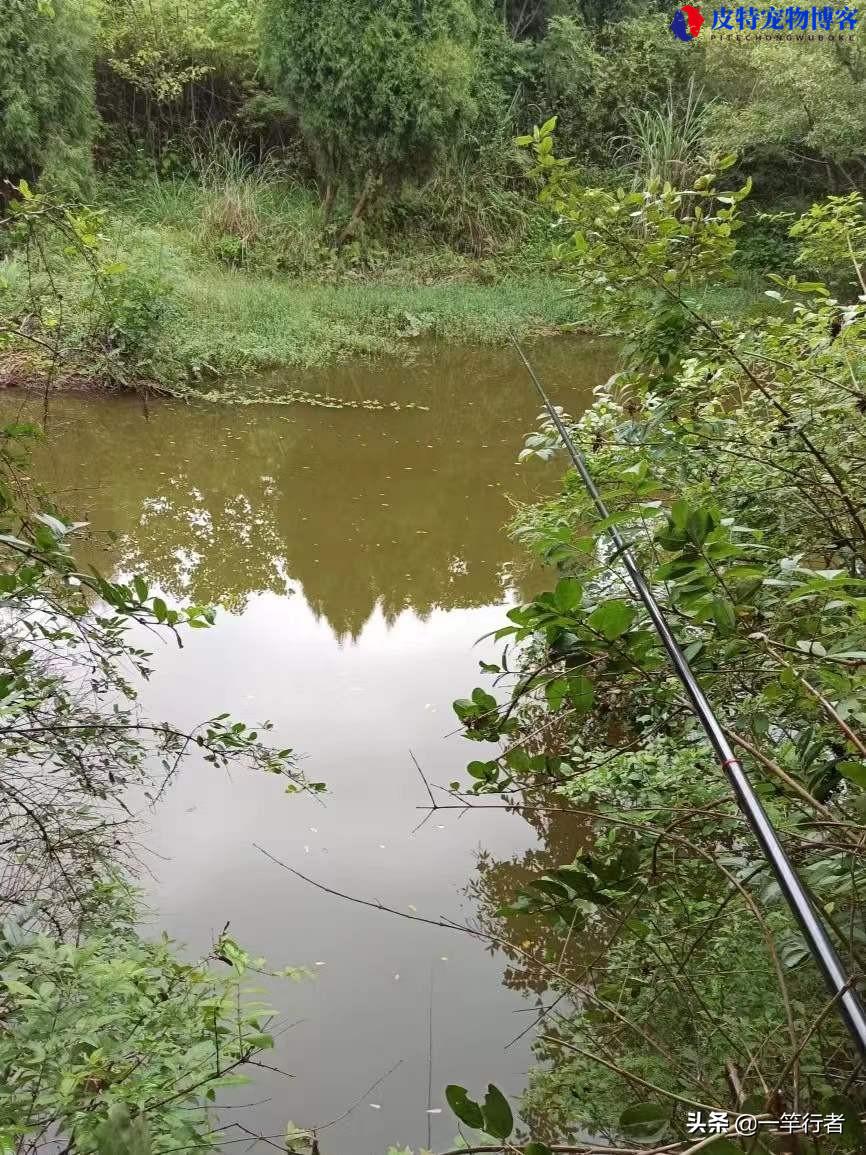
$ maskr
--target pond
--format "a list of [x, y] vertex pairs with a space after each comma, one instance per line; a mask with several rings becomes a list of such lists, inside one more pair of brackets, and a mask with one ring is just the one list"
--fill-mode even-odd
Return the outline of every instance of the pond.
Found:
[[[278, 1051], [265, 1060], [295, 1077], [263, 1071], [237, 1095], [233, 1118], [279, 1142], [288, 1119], [305, 1128], [337, 1121], [320, 1132], [322, 1155], [382, 1155], [391, 1143], [446, 1150], [457, 1132], [441, 1092], [452, 1081], [481, 1092], [489, 1080], [518, 1096], [531, 1061], [530, 1034], [508, 1046], [530, 1021], [536, 996], [502, 958], [468, 936], [378, 912], [323, 893], [281, 869], [257, 847], [330, 888], [433, 919], [476, 920], [480, 862], [499, 890], [521, 874], [523, 857], [543, 852], [538, 833], [514, 814], [437, 811], [419, 829], [428, 795], [410, 754], [435, 785], [458, 779], [479, 747], [456, 736], [450, 702], [484, 680], [477, 665], [494, 650], [476, 639], [501, 625], [507, 605], [539, 591], [544, 580], [504, 533], [513, 502], [554, 489], [562, 464], [515, 463], [524, 436], [533, 426], [540, 406], [513, 351], [420, 348], [411, 359], [295, 374], [288, 385], [355, 400], [411, 401], [428, 409], [192, 406], [162, 400], [144, 409], [134, 398], [65, 396], [52, 399], [47, 443], [36, 454], [39, 478], [76, 517], [88, 518], [99, 542], [100, 565], [116, 574], [146, 572], [170, 597], [224, 605], [215, 628], [188, 635], [183, 649], [157, 644], [154, 677], [142, 690], [142, 707], [154, 717], [192, 724], [226, 710], [249, 721], [274, 720], [276, 742], [300, 752], [306, 774], [329, 785], [324, 799], [285, 796], [279, 781], [191, 762], [146, 824], [142, 879], [154, 920], [195, 952], [205, 951], [228, 921], [235, 937], [275, 966], [307, 966], [313, 977], [301, 983], [267, 981], [267, 995], [280, 1012]], [[611, 370], [611, 350], [601, 343], [560, 339], [535, 344], [532, 358], [555, 399], [574, 414]], [[40, 403], [9, 393], [3, 411], [39, 415]]]

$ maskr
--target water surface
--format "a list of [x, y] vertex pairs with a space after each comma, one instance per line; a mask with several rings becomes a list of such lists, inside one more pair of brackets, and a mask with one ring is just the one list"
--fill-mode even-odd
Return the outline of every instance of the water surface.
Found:
[[[282, 794], [279, 781], [191, 762], [149, 822], [146, 886], [155, 921], [195, 951], [204, 951], [227, 921], [236, 937], [275, 965], [308, 965], [315, 980], [268, 988], [285, 1029], [271, 1062], [295, 1076], [260, 1073], [235, 1116], [257, 1131], [280, 1136], [288, 1119], [309, 1128], [350, 1114], [321, 1132], [322, 1155], [381, 1155], [391, 1143], [448, 1148], [457, 1130], [449, 1113], [428, 1115], [428, 1080], [435, 1109], [448, 1081], [481, 1091], [489, 1080], [517, 1096], [531, 1060], [528, 1037], [505, 1049], [526, 1024], [536, 982], [470, 938], [352, 905], [307, 886], [262, 856], [255, 844], [332, 888], [430, 917], [475, 919], [478, 883], [467, 891], [479, 854], [495, 890], [504, 892], [541, 850], [537, 832], [515, 815], [438, 812], [417, 831], [428, 796], [408, 753], [412, 750], [432, 783], [448, 783], [485, 750], [456, 736], [450, 702], [482, 681], [477, 663], [493, 651], [475, 639], [501, 625], [506, 605], [537, 592], [542, 580], [503, 533], [512, 505], [555, 487], [560, 465], [515, 464], [523, 437], [533, 426], [539, 405], [512, 351], [425, 348], [407, 361], [348, 366], [292, 377], [290, 385], [347, 398], [421, 403], [430, 410], [188, 406], [170, 401], [151, 404], [146, 417], [137, 399], [65, 397], [52, 400], [48, 442], [38, 453], [37, 473], [75, 515], [88, 518], [100, 540], [101, 565], [119, 575], [142, 571], [172, 597], [225, 606], [214, 630], [190, 633], [183, 650], [160, 644], [142, 701], [149, 714], [189, 725], [227, 709], [248, 721], [274, 720], [276, 742], [303, 753], [306, 773], [330, 785], [324, 802]], [[560, 404], [578, 413], [610, 370], [610, 352], [601, 344], [560, 340], [541, 343], [532, 352], [543, 378]], [[39, 407], [8, 394], [4, 411]]]

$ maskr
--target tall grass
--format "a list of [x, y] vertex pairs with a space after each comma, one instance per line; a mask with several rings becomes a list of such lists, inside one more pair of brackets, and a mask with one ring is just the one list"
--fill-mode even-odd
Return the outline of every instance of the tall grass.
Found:
[[215, 250], [214, 254], [241, 264], [245, 262], [264, 231], [264, 199], [269, 198], [278, 175], [271, 163], [253, 164], [239, 146], [219, 141], [219, 146], [194, 154], [194, 167], [199, 179], [202, 205], [197, 236], [203, 245]]
[[515, 248], [525, 236], [533, 216], [531, 203], [525, 192], [517, 190], [504, 172], [501, 155], [491, 158], [483, 151], [444, 158], [432, 177], [420, 187], [406, 189], [392, 211], [393, 216], [402, 218], [402, 226], [421, 240], [446, 245], [476, 258], [493, 257], [505, 248]]
[[111, 184], [106, 193], [116, 207], [145, 227], [173, 231], [175, 243], [182, 249], [226, 265], [258, 270], [266, 274], [306, 275], [321, 264], [321, 221], [316, 194], [298, 182], [275, 155], [260, 161], [252, 156], [231, 133], [212, 129], [189, 143], [188, 167], [181, 173], [164, 177], [155, 167], [144, 179], [123, 182], [108, 174]]
[[703, 91], [691, 76], [684, 95], [675, 94], [669, 86], [667, 100], [656, 108], [630, 110], [626, 118], [628, 131], [615, 139], [614, 161], [632, 173], [634, 186], [641, 187], [654, 178], [678, 188], [689, 188], [693, 179], [706, 169], [706, 160], [702, 152], [712, 102], [703, 102]]

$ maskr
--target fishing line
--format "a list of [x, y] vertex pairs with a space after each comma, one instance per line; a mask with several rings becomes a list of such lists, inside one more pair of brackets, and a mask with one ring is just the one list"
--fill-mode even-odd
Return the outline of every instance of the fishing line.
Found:
[[[691, 702], [697, 717], [729, 781], [740, 809], [746, 817], [760, 847], [772, 867], [781, 890], [834, 997], [840, 1015], [862, 1057], [866, 1060], [866, 1014], [823, 923], [817, 914], [807, 891], [782, 847], [776, 832], [730, 744], [629, 547], [615, 526], [609, 525], [606, 530], [669, 656], [671, 663]], [[583, 455], [575, 445], [561, 418], [515, 336], [511, 333], [511, 340], [539, 395], [600, 517], [607, 522], [611, 515], [592, 478]]]

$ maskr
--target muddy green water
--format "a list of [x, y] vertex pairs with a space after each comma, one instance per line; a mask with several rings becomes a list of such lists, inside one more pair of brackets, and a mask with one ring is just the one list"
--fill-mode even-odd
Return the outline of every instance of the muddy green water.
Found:
[[[117, 574], [145, 572], [171, 597], [224, 605], [215, 629], [190, 634], [183, 652], [168, 644], [156, 649], [154, 678], [142, 691], [143, 708], [157, 717], [191, 724], [226, 709], [251, 721], [274, 720], [276, 741], [303, 753], [305, 770], [331, 787], [325, 802], [284, 796], [277, 781], [190, 763], [156, 813], [147, 815], [145, 885], [155, 921], [198, 952], [229, 920], [235, 936], [276, 965], [309, 965], [315, 979], [268, 990], [282, 1017], [275, 1064], [296, 1076], [290, 1080], [263, 1072], [234, 1101], [245, 1105], [232, 1116], [264, 1134], [282, 1136], [287, 1119], [309, 1128], [349, 1114], [320, 1133], [322, 1155], [382, 1155], [391, 1143], [447, 1149], [457, 1130], [448, 1112], [428, 1114], [428, 1078], [435, 1110], [449, 1081], [480, 1090], [490, 1081], [517, 1096], [531, 1061], [528, 1039], [504, 1049], [526, 1024], [534, 1002], [534, 979], [472, 939], [351, 905], [306, 886], [263, 857], [254, 843], [329, 886], [405, 910], [472, 921], [482, 903], [507, 892], [529, 862], [545, 858], [538, 832], [513, 815], [439, 812], [415, 833], [427, 795], [408, 754], [411, 748], [433, 783], [447, 783], [484, 750], [455, 736], [450, 702], [479, 683], [478, 662], [493, 652], [475, 640], [502, 623], [506, 605], [537, 591], [541, 582], [502, 531], [513, 499], [524, 500], [554, 487], [562, 465], [516, 464], [517, 453], [540, 408], [511, 351], [425, 348], [404, 362], [349, 366], [293, 377], [291, 385], [347, 397], [420, 402], [430, 411], [152, 405], [147, 419], [133, 399], [64, 397], [52, 400], [48, 439], [37, 455], [36, 471], [69, 510], [119, 537], [102, 548], [102, 566]], [[582, 410], [611, 368], [610, 350], [599, 344], [561, 340], [536, 345], [534, 359], [556, 398], [573, 413]], [[2, 410], [38, 415], [39, 404], [6, 394]], [[557, 854], [568, 844], [569, 831], [556, 831]], [[428, 1068], [432, 990], [432, 1074]]]

